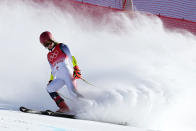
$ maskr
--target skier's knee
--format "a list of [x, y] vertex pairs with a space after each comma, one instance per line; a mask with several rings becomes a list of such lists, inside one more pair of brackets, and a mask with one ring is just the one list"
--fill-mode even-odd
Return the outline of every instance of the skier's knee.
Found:
[[55, 92], [52, 86], [48, 85], [46, 89], [48, 93], [50, 93]]

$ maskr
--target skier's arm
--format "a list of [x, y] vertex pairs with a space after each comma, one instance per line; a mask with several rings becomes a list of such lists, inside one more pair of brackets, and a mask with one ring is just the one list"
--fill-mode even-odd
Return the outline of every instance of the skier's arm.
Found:
[[60, 47], [63, 52], [68, 56], [68, 58], [71, 62], [72, 64], [73, 59], [70, 51], [67, 45], [63, 44], [61, 44]]
[[54, 77], [51, 71], [50, 80], [50, 81], [54, 80]]
[[[54, 74], [53, 76], [52, 72], [51, 70], [50, 79], [48, 82], [48, 84], [52, 82], [54, 79]], [[52, 67], [50, 63], [49, 62], [51, 69], [52, 71]]]
[[76, 80], [77, 79], [81, 78], [81, 73], [78, 66], [74, 61], [76, 61], [74, 56], [72, 56], [70, 51], [67, 45], [63, 44], [62, 43], [60, 47], [61, 49], [68, 57], [72, 64], [74, 69], [73, 76]]
[[80, 79], [81, 77], [81, 73], [79, 68], [77, 64], [77, 62], [74, 56], [72, 56], [72, 60], [73, 58], [72, 63], [74, 67], [73, 77], [76, 79]]

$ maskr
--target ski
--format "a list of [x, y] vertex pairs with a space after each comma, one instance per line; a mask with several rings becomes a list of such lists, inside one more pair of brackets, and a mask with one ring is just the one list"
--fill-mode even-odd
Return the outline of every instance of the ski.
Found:
[[50, 110], [40, 111], [31, 109], [21, 106], [19, 109], [21, 112], [35, 114], [46, 115], [50, 116], [59, 117], [67, 118], [76, 119], [75, 116], [76, 115], [71, 115], [58, 112], [54, 112]]
[[[57, 112], [54, 112], [50, 110], [41, 111], [37, 110], [30, 109], [22, 106], [18, 109], [21, 111], [21, 112], [35, 114], [44, 115], [58, 117], [66, 118], [75, 119], [86, 120], [84, 119], [78, 118], [77, 119], [75, 115], [71, 115]], [[102, 121], [96, 121], [97, 122], [101, 122], [113, 124], [118, 125], [126, 126], [129, 124], [126, 122], [119, 122], [121, 123], [110, 122], [104, 121], [106, 122]], [[96, 120], [88, 120], [90, 121], [94, 121]]]

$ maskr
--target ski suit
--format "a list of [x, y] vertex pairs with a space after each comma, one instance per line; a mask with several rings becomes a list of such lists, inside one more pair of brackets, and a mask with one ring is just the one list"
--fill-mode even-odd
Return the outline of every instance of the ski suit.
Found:
[[48, 92], [54, 100], [55, 94], [56, 96], [55, 92], [61, 88], [65, 85], [66, 85], [70, 94], [73, 95], [77, 96], [76, 89], [76, 82], [72, 75], [73, 72], [70, 66], [70, 61], [72, 61], [72, 56], [69, 49], [66, 44], [61, 43], [59, 44], [58, 44], [49, 52], [47, 56], [49, 64], [50, 64], [51, 69], [51, 73], [54, 78], [47, 86], [47, 90]]

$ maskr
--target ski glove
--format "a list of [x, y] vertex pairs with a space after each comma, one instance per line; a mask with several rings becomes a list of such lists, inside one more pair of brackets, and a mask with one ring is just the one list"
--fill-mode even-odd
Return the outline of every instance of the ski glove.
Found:
[[73, 75], [74, 79], [80, 79], [81, 77], [81, 73], [78, 66], [77, 65], [75, 66], [74, 67]]
[[54, 80], [49, 80], [47, 85], [48, 85]]

